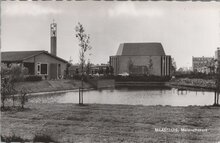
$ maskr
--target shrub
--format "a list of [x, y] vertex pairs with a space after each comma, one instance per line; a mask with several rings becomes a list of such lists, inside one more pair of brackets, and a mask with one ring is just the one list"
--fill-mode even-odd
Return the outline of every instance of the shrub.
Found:
[[144, 75], [130, 75], [128, 76], [124, 76], [126, 77], [120, 76], [116, 76], [115, 79], [117, 81], [134, 81], [149, 82], [165, 82], [170, 80], [172, 78], [168, 76], [163, 77], [151, 75], [150, 76]]
[[56, 142], [52, 139], [51, 138], [51, 137], [47, 135], [43, 134], [42, 135], [38, 134], [40, 135], [35, 135], [34, 139], [33, 137], [33, 142], [43, 142], [47, 143], [52, 142]]
[[198, 79], [215, 79], [216, 78], [216, 74], [212, 73], [209, 74], [197, 72], [191, 72], [189, 73], [183, 73], [185, 74], [181, 73], [176, 73], [175, 76], [177, 78], [183, 78]]
[[25, 102], [27, 101], [27, 97], [26, 96], [28, 92], [24, 87], [23, 87], [20, 92], [20, 98], [21, 108], [24, 109]]
[[16, 90], [14, 89], [14, 85], [12, 81], [8, 78], [2, 78], [1, 83], [1, 100], [2, 104], [1, 106], [4, 110], [5, 104], [5, 102], [10, 96], [11, 95], [16, 93]]
[[14, 134], [11, 136], [1, 136], [1, 141], [4, 142], [25, 142], [29, 140], [23, 139], [20, 137], [14, 135]]
[[26, 77], [25, 80], [28, 81], [41, 81], [42, 79], [42, 77], [37, 75], [30, 75]]
[[[82, 80], [82, 79], [81, 75], [75, 75], [74, 74], [73, 79], [78, 80]], [[86, 82], [87, 82], [87, 78], [85, 74], [83, 77], [83, 81]]]
[[14, 82], [23, 81], [24, 80], [24, 76], [28, 74], [28, 69], [24, 67], [22, 67], [19, 65], [12, 65], [11, 68], [11, 72], [12, 80], [16, 81]]
[[10, 79], [13, 82], [23, 81], [24, 80], [24, 76], [28, 74], [28, 69], [19, 65], [20, 64], [11, 64], [9, 67], [4, 64], [2, 64], [1, 67], [1, 75], [4, 79], [5, 77]]

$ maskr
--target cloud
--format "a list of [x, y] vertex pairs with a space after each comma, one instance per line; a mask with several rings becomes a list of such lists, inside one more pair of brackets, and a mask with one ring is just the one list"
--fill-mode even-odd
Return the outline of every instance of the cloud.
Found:
[[154, 7], [155, 8], [151, 7], [147, 7], [143, 8], [142, 6], [138, 6], [138, 7], [134, 4], [136, 3], [129, 2], [125, 2], [127, 3], [121, 3], [117, 5], [111, 9], [109, 9], [108, 13], [110, 17], [126, 16], [130, 16], [137, 17], [141, 16], [154, 17], [161, 16], [163, 15], [163, 11], [159, 9]]
[[22, 3], [23, 2], [19, 2], [17, 3], [8, 3], [4, 5], [2, 5], [2, 11], [3, 15], [12, 16], [37, 16], [44, 15], [55, 14], [59, 14], [63, 12], [61, 10], [49, 7], [46, 7], [41, 5], [37, 5], [37, 4], [32, 2], [28, 2]]

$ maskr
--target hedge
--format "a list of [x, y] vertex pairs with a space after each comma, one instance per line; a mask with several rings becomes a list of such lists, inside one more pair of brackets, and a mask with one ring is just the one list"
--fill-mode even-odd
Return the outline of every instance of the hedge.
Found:
[[172, 78], [168, 76], [163, 77], [159, 76], [152, 76], [154, 75], [149, 76], [143, 75], [144, 76], [139, 75], [141, 76], [135, 76], [129, 75], [131, 76], [123, 76], [125, 77], [121, 76], [116, 76], [115, 79], [117, 81], [136, 81], [151, 82], [163, 82], [168, 81]]
[[24, 79], [27, 81], [41, 81], [42, 79], [42, 77], [37, 75], [32, 75], [28, 76]]

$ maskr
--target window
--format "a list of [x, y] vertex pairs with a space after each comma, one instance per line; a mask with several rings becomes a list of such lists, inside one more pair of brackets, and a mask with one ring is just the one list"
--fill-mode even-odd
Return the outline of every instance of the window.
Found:
[[40, 72], [40, 63], [38, 63], [37, 66], [37, 73], [39, 76]]
[[47, 74], [47, 70], [48, 72], [47, 68], [47, 64], [41, 64], [41, 74]]

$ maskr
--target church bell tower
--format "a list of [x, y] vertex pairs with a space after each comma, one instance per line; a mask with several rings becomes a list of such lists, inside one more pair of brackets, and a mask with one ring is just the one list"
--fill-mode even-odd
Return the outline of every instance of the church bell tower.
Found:
[[52, 25], [51, 23], [50, 26], [51, 40], [51, 54], [56, 56], [57, 54], [57, 24], [53, 21]]

